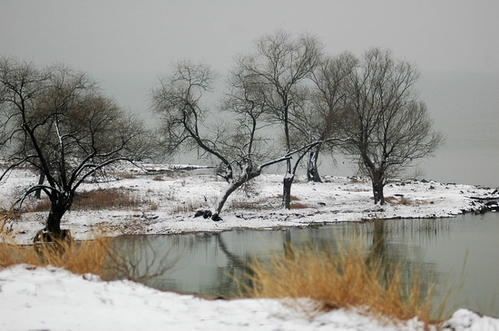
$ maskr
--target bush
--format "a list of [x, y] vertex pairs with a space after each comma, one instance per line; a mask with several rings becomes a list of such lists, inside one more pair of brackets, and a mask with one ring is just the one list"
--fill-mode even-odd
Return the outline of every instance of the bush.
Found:
[[292, 301], [295, 308], [300, 309], [300, 298], [310, 298], [318, 304], [318, 312], [341, 308], [350, 308], [355, 307], [382, 320], [387, 318], [393, 320], [408, 320], [416, 317], [427, 324], [432, 323], [433, 296], [434, 292], [432, 286], [426, 292], [417, 272], [412, 274], [412, 278], [406, 287], [402, 281], [403, 270], [399, 264], [388, 269], [381, 264], [365, 258], [360, 243], [351, 243], [347, 248], [339, 248], [337, 253], [311, 248], [298, 250], [291, 247], [287, 248], [285, 256], [274, 255], [268, 263], [257, 261], [252, 262], [249, 267], [251, 271], [247, 278], [239, 282], [242, 288], [241, 295], [257, 298], [292, 298], [297, 300]]
[[75, 274], [81, 274], [92, 273], [103, 277], [106, 273], [107, 264], [110, 253], [111, 238], [99, 237], [90, 241], [75, 242], [65, 241], [61, 241], [49, 243], [41, 243], [30, 246], [23, 246], [14, 244], [0, 243], [0, 269], [2, 269], [17, 264], [27, 264], [35, 266], [51, 266], [63, 268]]
[[167, 254], [155, 254], [151, 257], [145, 253], [143, 247], [148, 245], [147, 237], [142, 237], [141, 246], [134, 246], [123, 249], [116, 248], [111, 237], [98, 236], [93, 240], [89, 240], [77, 242], [71, 241], [40, 242], [34, 245], [21, 245], [6, 243], [7, 239], [0, 243], [0, 270], [18, 264], [24, 264], [41, 267], [52, 266], [62, 268], [74, 273], [83, 275], [89, 273], [99, 276], [103, 280], [126, 279], [141, 282], [146, 281], [163, 274], [173, 267], [178, 259], [171, 257]]

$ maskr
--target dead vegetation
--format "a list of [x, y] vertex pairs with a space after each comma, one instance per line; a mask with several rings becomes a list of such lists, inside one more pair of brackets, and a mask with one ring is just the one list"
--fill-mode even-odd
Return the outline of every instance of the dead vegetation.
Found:
[[[289, 247], [285, 256], [274, 255], [269, 262], [254, 261], [249, 265], [251, 272], [247, 276], [251, 285], [243, 285], [248, 283], [241, 280], [243, 296], [258, 298], [291, 298], [290, 305], [298, 310], [309, 309], [301, 305], [300, 298], [310, 298], [316, 303], [315, 314], [333, 309], [354, 307], [367, 314], [372, 315], [382, 320], [408, 320], [415, 317], [427, 324], [437, 323], [432, 315], [434, 300], [434, 294], [433, 287], [427, 288], [423, 286], [418, 273], [413, 273], [408, 285], [402, 281], [403, 270], [400, 265], [391, 266], [388, 273], [386, 268], [379, 263], [366, 259], [359, 244], [354, 243], [342, 248], [336, 253], [310, 248], [300, 250]], [[314, 312], [304, 311], [308, 314]], [[444, 309], [442, 304], [439, 309]]]
[[388, 196], [390, 197], [385, 197], [385, 201], [390, 204], [393, 205], [415, 206], [428, 205], [426, 204], [431, 204], [435, 203], [432, 201], [417, 199], [419, 200], [413, 200], [409, 198], [401, 196]]
[[[140, 282], [153, 278], [166, 272], [175, 265], [177, 259], [171, 258], [168, 254], [145, 256], [143, 249], [136, 247], [117, 248], [113, 243], [113, 238], [99, 235], [95, 239], [75, 242], [70, 240], [46, 242], [39, 242], [34, 245], [19, 245], [9, 241], [6, 237], [0, 244], [0, 270], [19, 264], [25, 264], [29, 267], [44, 267], [51, 266], [65, 269], [75, 274], [84, 275], [90, 273], [98, 276], [103, 280], [127, 279]], [[147, 238], [144, 237], [141, 244], [147, 243]]]
[[[106, 210], [127, 209], [132, 210], [135, 208], [143, 207], [145, 205], [151, 205], [151, 211], [155, 205], [157, 210], [157, 204], [153, 202], [148, 198], [144, 198], [134, 194], [132, 190], [124, 188], [114, 188], [104, 189], [101, 188], [97, 189], [78, 193], [75, 197], [72, 207], [73, 210]], [[31, 207], [27, 207], [25, 211], [32, 212], [45, 212], [50, 210], [50, 202], [47, 198], [39, 201]]]
[[49, 243], [41, 243], [34, 245], [25, 246], [12, 243], [0, 243], [0, 269], [6, 268], [18, 264], [27, 264], [31, 266], [51, 266], [63, 268], [75, 274], [83, 274], [90, 273], [101, 276], [105, 279], [106, 272], [109, 261], [111, 238], [100, 236], [94, 240], [78, 242], [64, 241], [60, 241]]

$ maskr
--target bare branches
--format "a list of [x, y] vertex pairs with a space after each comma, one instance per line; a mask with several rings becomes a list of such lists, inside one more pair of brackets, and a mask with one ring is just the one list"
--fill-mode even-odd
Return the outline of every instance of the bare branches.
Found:
[[[63, 65], [39, 68], [33, 65], [10, 59], [0, 59], [0, 92], [1, 90], [0, 117], [4, 131], [3, 141], [10, 149], [10, 159], [17, 160], [8, 167], [7, 171], [23, 164], [29, 164], [35, 167], [48, 182], [48, 186], [40, 184], [27, 189], [25, 196], [41, 189], [46, 193], [53, 205], [47, 221], [47, 230], [57, 235], [61, 232], [59, 225], [62, 216], [71, 206], [75, 191], [85, 179], [96, 171], [118, 160], [133, 159], [143, 156], [138, 139], [145, 131], [138, 122], [126, 114], [110, 99], [101, 94], [96, 83], [84, 73], [72, 69]], [[128, 148], [132, 145], [137, 149]]]
[[353, 156], [358, 158], [361, 168], [372, 178], [375, 201], [384, 204], [383, 188], [387, 181], [397, 175], [414, 160], [430, 155], [439, 145], [442, 141], [441, 135], [433, 131], [425, 104], [417, 99], [417, 95], [413, 88], [419, 74], [415, 67], [407, 62], [394, 60], [390, 52], [373, 49], [365, 53], [363, 58], [348, 77], [348, 92], [340, 126], [343, 136], [348, 139], [348, 143], [343, 145], [344, 151]]
[[[173, 66], [173, 71], [170, 75], [164, 76], [160, 79], [160, 86], [153, 90], [153, 108], [162, 118], [161, 125], [162, 123], [161, 133], [166, 136], [166, 145], [169, 150], [175, 149], [185, 142], [192, 141], [196, 147], [217, 158], [230, 169], [230, 162], [218, 149], [216, 143], [207, 137], [207, 134], [202, 132], [201, 127], [203, 121], [207, 115], [208, 109], [201, 106], [201, 99], [205, 93], [212, 90], [216, 76], [209, 66], [201, 63], [195, 63], [188, 61], [180, 61]], [[229, 179], [233, 171], [230, 171], [227, 179]]]

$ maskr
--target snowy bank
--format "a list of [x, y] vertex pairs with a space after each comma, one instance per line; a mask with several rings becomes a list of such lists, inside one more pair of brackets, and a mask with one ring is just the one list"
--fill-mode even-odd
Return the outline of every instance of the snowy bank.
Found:
[[[488, 198], [495, 197], [494, 190], [470, 185], [447, 184], [430, 181], [404, 180], [388, 184], [385, 189], [386, 206], [373, 205], [371, 185], [368, 179], [324, 176], [324, 183], [312, 183], [297, 177], [292, 187], [292, 210], [281, 209], [282, 175], [263, 175], [255, 179], [246, 187], [237, 191], [230, 197], [222, 214], [223, 221], [218, 222], [194, 216], [196, 209], [211, 209], [228, 184], [208, 169], [197, 170], [195, 175], [190, 172], [163, 173], [149, 164], [145, 170], [130, 172], [117, 172], [85, 184], [77, 193], [82, 195], [93, 190], [116, 189], [140, 204], [134, 206], [94, 210], [80, 210], [74, 205], [73, 210], [64, 215], [61, 227], [70, 229], [76, 239], [89, 239], [93, 233], [102, 231], [111, 236], [123, 234], [167, 234], [204, 231], [220, 231], [244, 228], [263, 229], [361, 220], [400, 218], [431, 218], [450, 217], [465, 212], [479, 211], [492, 201]], [[6, 219], [4, 228], [18, 243], [30, 243], [36, 232], [44, 227], [47, 212], [25, 212], [16, 219]], [[8, 180], [0, 183], [3, 190], [0, 202], [3, 209], [7, 210], [29, 184], [37, 182], [38, 177], [26, 170], [13, 171]], [[39, 203], [35, 198], [25, 203], [27, 209]], [[149, 176], [151, 168], [156, 170]]]
[[[107, 330], [216, 330], [220, 331], [251, 330], [294, 330], [298, 331], [317, 330], [358, 330], [409, 331], [424, 330], [423, 324], [413, 319], [399, 324], [381, 323], [371, 317], [363, 315], [351, 310], [340, 309], [317, 315], [310, 302], [309, 313], [301, 313], [274, 299], [205, 300], [192, 296], [159, 291], [140, 284], [127, 281], [102, 282], [94, 275], [77, 276], [61, 269], [51, 268], [37, 268], [19, 265], [14, 267], [0, 271], [0, 309], [3, 313], [0, 322], [0, 329], [13, 331], [18, 330]], [[470, 330], [499, 330], [499, 319], [481, 316], [468, 310], [457, 310], [444, 325], [449, 330], [461, 331]]]
[[[263, 175], [243, 190], [236, 192], [229, 201], [221, 223], [194, 216], [194, 210], [212, 207], [227, 184], [206, 170], [194, 175], [176, 173], [165, 175], [156, 169], [154, 175], [138, 174], [113, 174], [104, 181], [100, 179], [85, 184], [81, 191], [117, 189], [136, 198], [141, 203], [130, 208], [90, 210], [80, 210], [76, 208], [64, 216], [63, 228], [69, 228], [77, 239], [88, 239], [99, 230], [113, 236], [124, 234], [162, 234], [201, 231], [221, 231], [239, 228], [270, 228], [386, 218], [451, 217], [460, 213], [482, 210], [485, 201], [490, 202], [495, 191], [474, 186], [421, 181], [398, 181], [388, 185], [385, 194], [389, 203], [383, 207], [374, 205], [371, 198], [371, 187], [369, 181], [358, 178], [324, 177], [324, 183], [309, 183], [302, 179], [297, 179], [292, 189], [294, 209], [288, 211], [280, 209], [281, 175]], [[317, 315], [311, 307], [308, 313], [299, 313], [278, 300], [264, 299], [217, 300], [209, 301], [192, 296], [159, 291], [131, 281], [102, 282], [93, 275], [77, 276], [61, 269], [49, 268], [35, 268], [22, 265], [0, 271], [0, 308], [4, 313], [0, 321], [0, 330], [135, 330], [139, 329], [208, 330], [423, 330], [422, 322], [412, 320], [397, 324], [384, 324], [355, 311], [341, 309]], [[3, 229], [19, 243], [30, 243], [37, 230], [43, 228], [47, 212], [25, 212], [15, 219], [6, 219]], [[499, 319], [482, 316], [461, 308], [443, 325], [446, 330], [499, 330]], [[3, 192], [0, 201], [4, 209], [8, 209], [12, 203], [29, 184], [39, 179], [29, 171], [16, 171], [1, 185]], [[25, 206], [35, 206], [40, 201], [30, 200]]]

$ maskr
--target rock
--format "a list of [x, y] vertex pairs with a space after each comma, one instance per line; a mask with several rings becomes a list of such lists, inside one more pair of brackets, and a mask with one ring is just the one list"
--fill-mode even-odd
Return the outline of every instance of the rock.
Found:
[[222, 218], [216, 213], [212, 215], [211, 219], [216, 222], [221, 221], [222, 221]]

